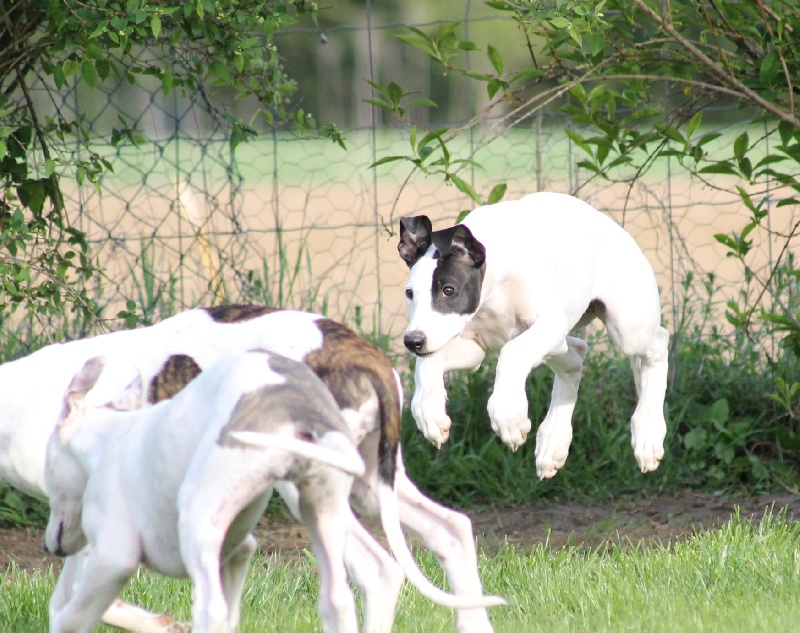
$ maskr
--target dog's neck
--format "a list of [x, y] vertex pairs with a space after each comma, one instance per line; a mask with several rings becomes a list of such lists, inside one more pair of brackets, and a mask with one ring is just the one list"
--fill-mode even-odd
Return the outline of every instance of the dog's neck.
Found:
[[86, 419], [80, 422], [80, 426], [70, 440], [68, 449], [81, 466], [87, 477], [91, 476], [105, 451], [121, 437], [130, 431], [135, 424], [142, 419], [142, 411], [116, 411], [109, 409], [94, 409]]

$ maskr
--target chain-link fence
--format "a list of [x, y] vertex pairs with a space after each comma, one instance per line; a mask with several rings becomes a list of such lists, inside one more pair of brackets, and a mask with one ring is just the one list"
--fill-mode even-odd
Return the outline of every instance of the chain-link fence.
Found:
[[[301, 139], [269, 131], [231, 153], [227, 135], [209, 112], [209, 99], [203, 92], [162, 94], [160, 84], [147, 88], [105, 84], [90, 93], [77, 84], [60, 92], [56, 107], [82, 117], [93, 135], [95, 151], [111, 160], [116, 170], [103, 176], [98, 190], [88, 185], [65, 192], [73, 224], [87, 233], [106, 278], [95, 289], [98, 302], [111, 316], [130, 298], [151, 318], [186, 307], [221, 301], [251, 301], [318, 310], [374, 333], [397, 335], [405, 319], [402, 286], [407, 269], [395, 252], [397, 217], [425, 213], [440, 227], [470, 205], [469, 199], [453, 187], [414, 171], [402, 161], [369, 168], [380, 156], [408, 153], [406, 132], [381, 125], [362, 99], [369, 96], [369, 87], [362, 79], [356, 101], [372, 124], [347, 130], [347, 152], [326, 140]], [[483, 196], [498, 182], [508, 183], [508, 199], [539, 189], [576, 193], [624, 224], [641, 245], [659, 276], [666, 320], [672, 325], [680, 319], [686, 292], [702, 294], [709, 273], [714, 273], [720, 303], [737, 292], [745, 280], [713, 236], [742, 228], [748, 218], [731, 181], [713, 189], [685, 174], [665, 159], [632, 186], [590, 180], [576, 165], [582, 157], [564, 133], [565, 120], [556, 112], [542, 114], [477, 151], [474, 159], [483, 166], [465, 175]], [[143, 146], [110, 143], [111, 131], [121, 114], [148, 140]], [[369, 61], [375, 57], [373, 36], [389, 37], [383, 27], [346, 27]], [[757, 265], [769, 267], [774, 260], [773, 243], [766, 238], [754, 246]], [[773, 228], [780, 231], [796, 221], [789, 206], [772, 212]], [[465, 155], [480, 145], [480, 129], [461, 141]], [[720, 124], [720, 145], [730, 141], [739, 130]], [[361, 60], [371, 79], [380, 81], [379, 70]], [[688, 273], [695, 275], [693, 286], [684, 284]], [[324, 36], [334, 44], [334, 31]]]

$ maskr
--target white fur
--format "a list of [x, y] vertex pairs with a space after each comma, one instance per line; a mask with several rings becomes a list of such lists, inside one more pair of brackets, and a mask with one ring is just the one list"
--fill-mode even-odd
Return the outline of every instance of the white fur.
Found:
[[[320, 574], [319, 611], [325, 631], [355, 633], [358, 627], [354, 600], [347, 585], [344, 563], [344, 535], [349, 518], [348, 496], [353, 475], [363, 475], [364, 466], [330, 392], [299, 362], [293, 365], [309, 382], [296, 383], [270, 366], [273, 357], [256, 351], [224, 360], [201, 374], [175, 398], [154, 406], [127, 411], [86, 403], [93, 376], [67, 390], [63, 415], [49, 441], [46, 479], [52, 510], [46, 533], [47, 549], [74, 554], [88, 541], [90, 554], [73, 590], [63, 589], [67, 602], [51, 619], [51, 633], [89, 633], [141, 562], [169, 576], [189, 576], [194, 584], [191, 630], [197, 633], [227, 633], [236, 630], [239, 618], [239, 603], [249, 561], [256, 547], [251, 532], [269, 500], [275, 481], [287, 479], [299, 485], [301, 513], [310, 531]], [[277, 386], [298, 391], [328, 417], [318, 416], [320, 427], [313, 442], [297, 439], [309, 434], [300, 411], [295, 419], [277, 421], [268, 433], [226, 431], [239, 400], [262, 386]], [[250, 425], [270, 416], [268, 405], [245, 420]], [[76, 382], [95, 371], [98, 359], [92, 359], [77, 375]], [[253, 450], [230, 441], [231, 436], [259, 448]]]
[[437, 260], [433, 260], [434, 245], [412, 266], [407, 287], [413, 291], [408, 332], [422, 332], [428, 341], [416, 363], [412, 413], [421, 431], [438, 446], [448, 439], [451, 423], [445, 409], [446, 399], [443, 376], [449, 370], [478, 368], [488, 349], [499, 349], [496, 379], [487, 407], [493, 431], [514, 451], [524, 443], [531, 428], [524, 385], [530, 370], [545, 363], [556, 373], [549, 410], [537, 433], [536, 461], [539, 478], [552, 477], [565, 462], [572, 437], [571, 420], [587, 348], [586, 343], [568, 334], [577, 326], [591, 300], [601, 300], [606, 308], [604, 321], [611, 339], [620, 351], [631, 358], [639, 401], [631, 421], [632, 445], [641, 471], [655, 471], [663, 455], [663, 442], [666, 432], [663, 408], [667, 374], [668, 333], [660, 324], [660, 302], [654, 272], [632, 237], [608, 217], [574, 197], [553, 193], [534, 193], [522, 199], [476, 208], [462, 222], [486, 249], [485, 272], [477, 311], [468, 315], [439, 314], [432, 308], [431, 279]]
[[[322, 316], [303, 312], [279, 311], [237, 323], [215, 323], [203, 309], [187, 311], [148, 327], [114, 333], [47, 347], [22, 359], [0, 365], [0, 384], [4, 385], [0, 400], [0, 445], [9, 447], [0, 451], [0, 478], [29, 493], [45, 497], [44, 468], [47, 441], [63, 405], [63, 395], [72, 377], [90, 357], [104, 355], [119, 374], [114, 388], [128, 385], [131, 362], [139, 369], [146, 384], [172, 354], [187, 354], [204, 369], [226, 354], [256, 349], [268, 350], [299, 361], [322, 344], [322, 336], [315, 324]], [[379, 515], [383, 503], [397, 502], [401, 525], [421, 539], [441, 563], [454, 595], [481, 605], [482, 590], [471, 523], [466, 515], [444, 507], [422, 494], [405, 473], [400, 459], [395, 484], [396, 499], [386, 493], [379, 499], [377, 469], [379, 419], [376, 402], [367, 402], [359, 412], [343, 412], [367, 465], [367, 474], [354, 484], [352, 501], [362, 511]], [[390, 631], [405, 572], [376, 542], [352, 515], [345, 553], [347, 568], [364, 602], [364, 630], [369, 631]], [[102, 619], [108, 624], [145, 633], [167, 633], [174, 626], [169, 618], [150, 614], [125, 603], [115, 602]], [[484, 607], [456, 611], [457, 630], [465, 632], [487, 632], [493, 630]], [[292, 486], [280, 484], [277, 489], [296, 516], [300, 516]], [[69, 576], [82, 566], [79, 559], [67, 557], [62, 574]], [[64, 606], [64, 598], [60, 589], [51, 598], [51, 613]], [[405, 543], [395, 542], [391, 545], [397, 552]], [[399, 376], [395, 375], [401, 397], [402, 393]], [[485, 605], [499, 602], [482, 601]]]

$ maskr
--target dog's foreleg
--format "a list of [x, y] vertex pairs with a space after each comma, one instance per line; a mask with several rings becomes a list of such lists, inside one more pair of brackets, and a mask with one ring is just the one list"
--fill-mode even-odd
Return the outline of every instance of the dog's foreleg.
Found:
[[316, 558], [320, 580], [318, 607], [324, 633], [358, 633], [358, 624], [354, 598], [348, 584], [344, 561], [344, 552], [351, 515], [348, 498], [352, 480], [349, 476], [333, 469], [326, 469], [325, 479], [315, 478], [312, 482], [303, 484], [300, 490], [300, 513], [312, 540], [312, 548]]
[[[50, 633], [90, 633], [106, 611], [122, 590], [128, 579], [135, 573], [140, 557], [133, 552], [126, 550], [125, 545], [118, 546], [115, 539], [120, 534], [114, 534], [115, 543], [95, 545], [90, 554], [80, 577], [80, 581], [68, 603], [50, 621]], [[162, 628], [149, 630], [162, 632], [166, 629]]]
[[550, 403], [547, 415], [537, 430], [535, 454], [537, 473], [540, 479], [550, 478], [563, 466], [567, 458], [572, 437], [572, 417], [576, 402], [582, 374], [583, 363], [588, 350], [588, 345], [580, 339], [568, 335], [567, 340], [568, 351], [564, 354], [546, 358], [545, 362], [553, 371], [555, 375]]
[[49, 601], [48, 609], [51, 622], [59, 611], [60, 612], [69, 601], [74, 593], [75, 588], [88, 555], [88, 549], [85, 548], [78, 553], [68, 557], [64, 560], [56, 585]]
[[525, 387], [526, 380], [532, 369], [542, 364], [546, 358], [565, 354], [569, 351], [566, 339], [569, 329], [563, 316], [559, 314], [546, 314], [538, 317], [530, 328], [506, 343], [502, 348], [498, 357], [494, 390], [487, 407], [492, 427], [501, 440], [514, 451], [523, 445], [531, 428], [531, 423], [528, 417], [528, 403]]
[[655, 471], [664, 455], [663, 441], [666, 435], [666, 423], [664, 417], [664, 404], [668, 373], [668, 351], [669, 333], [665, 328], [659, 327], [645, 354], [631, 356], [631, 363], [637, 388], [638, 402], [631, 420], [631, 440], [637, 462], [642, 472]]
[[[117, 599], [111, 604], [102, 615], [102, 621], [107, 625], [129, 631], [134, 631], [138, 633], [187, 633], [191, 630], [189, 625], [176, 622], [172, 616], [154, 613]], [[77, 554], [66, 558], [60, 572], [56, 586], [49, 603], [49, 613], [51, 623], [55, 617], [66, 605], [75, 592], [76, 587], [79, 582], [89, 555], [89, 548], [85, 548]]]
[[[401, 522], [405, 528], [417, 536], [436, 557], [445, 572], [452, 593], [461, 596], [483, 597], [483, 591], [478, 569], [475, 543], [470, 519], [465, 515], [442, 506], [422, 494], [406, 475], [402, 468], [398, 468], [395, 481]], [[486, 609], [470, 609], [456, 610], [456, 624], [458, 633], [489, 633], [493, 630]]]
[[447, 395], [444, 383], [444, 375], [446, 371], [463, 369], [476, 370], [485, 358], [485, 350], [472, 340], [456, 337], [436, 353], [416, 359], [415, 374], [415, 389], [411, 404], [411, 411], [418, 427], [427, 439], [440, 448], [443, 443], [447, 441], [452, 423], [446, 412]]

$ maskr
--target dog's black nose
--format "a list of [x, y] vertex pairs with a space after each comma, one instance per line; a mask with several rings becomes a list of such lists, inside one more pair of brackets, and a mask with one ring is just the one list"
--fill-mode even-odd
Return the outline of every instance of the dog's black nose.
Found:
[[404, 344], [408, 350], [414, 353], [419, 353], [424, 347], [426, 343], [426, 338], [423, 332], [417, 331], [411, 331], [413, 332], [406, 333], [404, 337]]

